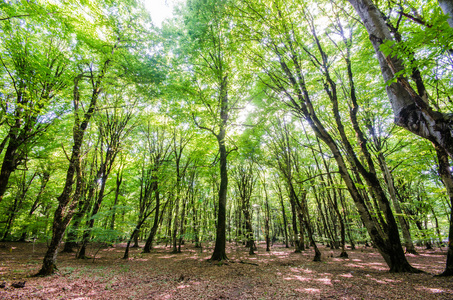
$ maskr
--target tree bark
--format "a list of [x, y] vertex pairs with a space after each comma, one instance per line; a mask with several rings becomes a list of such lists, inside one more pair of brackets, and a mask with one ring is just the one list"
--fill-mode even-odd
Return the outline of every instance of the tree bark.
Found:
[[453, 276], [453, 177], [451, 172], [451, 168], [448, 157], [447, 153], [440, 147], [436, 147], [437, 156], [438, 160], [438, 171], [441, 178], [447, 190], [447, 194], [450, 199], [450, 214], [449, 231], [447, 249], [447, 257], [446, 266], [444, 271], [441, 276]]
[[153, 242], [159, 225], [159, 221], [160, 201], [160, 194], [158, 184], [158, 179], [156, 175], [153, 179], [154, 181], [154, 187], [153, 187], [155, 195], [156, 206], [156, 210], [152, 227], [150, 233], [143, 249], [143, 253], [149, 253], [153, 246]]
[[[391, 104], [394, 115], [394, 120], [396, 124], [422, 137], [427, 139], [443, 148], [450, 157], [453, 158], [453, 124], [452, 119], [448, 115], [434, 110], [417, 94], [404, 77], [398, 77], [397, 82], [393, 82], [386, 86], [387, 94]], [[352, 5], [363, 22], [368, 32], [370, 40], [375, 50], [381, 70], [382, 75], [385, 82], [391, 82], [396, 73], [404, 69], [402, 61], [392, 54], [386, 57], [380, 50], [380, 47], [386, 40], [393, 41], [393, 38], [389, 30], [381, 13], [371, 0], [348, 0]], [[451, 1], [440, 1], [441, 3], [451, 3]]]
[[453, 28], [453, 2], [450, 0], [438, 0], [440, 6], [445, 15], [447, 15], [449, 16], [447, 20], [449, 26]]
[[271, 244], [270, 237], [270, 211], [268, 195], [266, 187], [266, 184], [263, 180], [263, 187], [265, 194], [265, 233], [266, 247], [266, 251], [270, 251], [270, 242]]
[[219, 149], [219, 154], [220, 184], [218, 196], [218, 214], [217, 219], [216, 240], [214, 250], [210, 260], [219, 261], [228, 259], [226, 255], [226, 213], [227, 193], [228, 185], [227, 162], [227, 158], [228, 154], [226, 148], [226, 127], [229, 116], [228, 115], [229, 109], [227, 87], [228, 89], [228, 78], [226, 75], [220, 83], [220, 128], [219, 132], [216, 136]]
[[218, 196], [218, 214], [217, 218], [216, 239], [214, 251], [211, 257], [211, 260], [220, 261], [228, 259], [226, 253], [226, 213], [227, 191], [228, 186], [227, 163], [227, 153], [225, 143], [225, 130], [223, 127], [217, 137], [219, 149], [220, 159], [219, 157], [220, 169], [220, 186]]
[[278, 186], [279, 191], [278, 195], [279, 195], [280, 202], [282, 210], [283, 221], [283, 225], [285, 241], [285, 248], [289, 248], [288, 239], [288, 224], [287, 220], [286, 211], [284, 205], [282, 192], [280, 188], [280, 186]]

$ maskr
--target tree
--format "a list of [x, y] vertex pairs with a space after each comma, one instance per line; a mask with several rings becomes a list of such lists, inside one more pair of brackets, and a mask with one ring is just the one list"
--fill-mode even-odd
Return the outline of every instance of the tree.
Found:
[[[93, 186], [100, 185], [88, 222], [88, 227], [84, 233], [81, 247], [77, 255], [78, 258], [86, 258], [86, 247], [91, 235], [91, 230], [93, 229], [96, 216], [99, 212], [102, 203], [104, 198], [106, 183], [112, 170], [112, 168], [116, 158], [122, 147], [121, 143], [130, 133], [134, 126], [130, 124], [132, 118], [135, 112], [134, 109], [124, 109], [124, 113], [120, 111], [118, 106], [122, 103], [114, 103], [110, 112], [108, 108], [100, 117], [99, 128], [100, 150], [99, 159], [100, 161], [97, 173], [94, 179]], [[107, 98], [114, 98], [117, 96], [113, 94], [114, 95], [107, 95]]]
[[[348, 0], [355, 9], [366, 28], [376, 53], [384, 80], [389, 84], [386, 88], [388, 97], [393, 109], [396, 124], [432, 142], [435, 148], [446, 153], [453, 160], [453, 129], [450, 115], [442, 112], [438, 109], [434, 110], [429, 103], [426, 91], [423, 87], [423, 81], [419, 74], [413, 71], [411, 75], [417, 86], [417, 91], [413, 88], [408, 80], [405, 76], [405, 65], [401, 58], [390, 51], [385, 51], [386, 47], [393, 45], [395, 40], [398, 42], [398, 36], [394, 37], [388, 25], [381, 12], [375, 5], [372, 0]], [[447, 257], [447, 265], [443, 275], [453, 275], [453, 247], [450, 242]], [[450, 15], [448, 20], [451, 24], [451, 4], [449, 5], [447, 1], [439, 1], [442, 7]], [[444, 25], [442, 29], [447, 31], [447, 35], [452, 36], [452, 28]], [[436, 24], [438, 28], [444, 24]], [[444, 47], [451, 47], [448, 45], [441, 45]], [[450, 228], [453, 227], [450, 223]]]
[[229, 22], [226, 13], [228, 1], [188, 1], [186, 20], [189, 34], [188, 40], [196, 47], [193, 52], [192, 61], [195, 73], [194, 78], [197, 86], [195, 94], [196, 100], [203, 107], [202, 112], [193, 113], [193, 120], [198, 127], [211, 133], [216, 139], [218, 144], [219, 158], [220, 186], [218, 194], [218, 203], [216, 241], [215, 247], [211, 259], [220, 261], [228, 258], [225, 253], [226, 243], [226, 210], [228, 183], [227, 164], [227, 128], [231, 111], [234, 105], [231, 101], [229, 93], [234, 77], [232, 70], [232, 50], [231, 31], [228, 26]]
[[[251, 39], [261, 42], [255, 56], [260, 59], [264, 55], [272, 55], [273, 59], [262, 71], [267, 76], [263, 81], [275, 94], [275, 99], [287, 99], [286, 105], [297, 115], [303, 118], [315, 133], [317, 137], [327, 145], [335, 159], [341, 176], [357, 208], [363, 222], [371, 238], [390, 268], [391, 272], [418, 272], [407, 261], [401, 246], [396, 222], [388, 200], [380, 184], [360, 127], [357, 126], [356, 111], [350, 110], [350, 118], [360, 146], [361, 153], [365, 159], [365, 165], [359, 160], [348, 138], [341, 118], [337, 86], [331, 75], [331, 68], [332, 64], [318, 35], [313, 16], [302, 5], [301, 17], [311, 34], [306, 38], [300, 28], [300, 24], [295, 25], [293, 11], [297, 8], [277, 2], [267, 7], [267, 3], [260, 5], [248, 3], [244, 6], [249, 12], [256, 28]], [[333, 137], [326, 126], [326, 122], [318, 117], [319, 112], [315, 108], [314, 100], [319, 97], [313, 89], [321, 89], [316, 82], [322, 82], [322, 87], [331, 106], [335, 125], [339, 135], [342, 146], [346, 149], [347, 157], [343, 154], [338, 143]], [[369, 197], [358, 186], [361, 182], [362, 176], [375, 203], [374, 207], [370, 206]], [[264, 18], [265, 14], [256, 13], [274, 11], [280, 16], [274, 22]], [[308, 72], [307, 61], [315, 67], [312, 72]], [[354, 167], [353, 174], [349, 174], [348, 163]], [[369, 207], [381, 212], [375, 217]], [[350, 97], [354, 97], [354, 90], [352, 85]], [[273, 29], [264, 31], [263, 26]]]
[[240, 201], [240, 208], [244, 217], [245, 221], [245, 234], [247, 242], [245, 246], [249, 248], [249, 254], [253, 255], [256, 248], [251, 219], [251, 212], [250, 214], [251, 207], [250, 200], [257, 181], [257, 175], [253, 173], [255, 173], [254, 166], [252, 161], [244, 161], [237, 166], [232, 170], [232, 174], [236, 188]]
[[[37, 275], [51, 275], [55, 270], [58, 247], [64, 235], [66, 228], [73, 216], [77, 201], [72, 201], [79, 198], [80, 188], [73, 193], [73, 186], [75, 178], [80, 179], [80, 175], [81, 149], [87, 128], [98, 106], [98, 100], [103, 93], [103, 89], [109, 76], [114, 69], [118, 75], [122, 69], [127, 69], [133, 66], [127, 63], [134, 53], [123, 46], [127, 44], [134, 35], [140, 34], [140, 20], [131, 16], [125, 3], [118, 3], [111, 13], [117, 17], [116, 12], [120, 11], [125, 14], [120, 16], [124, 19], [109, 20], [108, 16], [100, 14], [94, 16], [105, 22], [104, 32], [99, 36], [95, 23], [92, 32], [84, 30], [84, 34], [80, 32], [79, 45], [81, 52], [77, 53], [83, 57], [78, 66], [79, 70], [73, 80], [73, 112], [74, 116], [72, 153], [71, 153], [64, 186], [61, 194], [58, 198], [58, 206], [54, 215], [52, 237], [50, 244], [44, 258], [42, 267]], [[88, 54], [95, 59], [88, 64], [84, 56]], [[77, 25], [81, 25], [83, 20], [71, 20]], [[92, 14], [103, 13], [99, 10], [92, 10]], [[86, 109], [83, 105], [83, 99], [87, 99]], [[82, 26], [86, 26], [90, 22], [86, 21]]]
[[[17, 18], [8, 18], [3, 20], [1, 29], [2, 41], [0, 45], [2, 54], [0, 57], [2, 81], [0, 93], [1, 97], [0, 105], [2, 110], [0, 125], [8, 128], [6, 136], [2, 137], [0, 149], [0, 154], [5, 150], [0, 171], [0, 203], [7, 189], [10, 176], [19, 166], [25, 164], [28, 157], [27, 153], [36, 144], [39, 137], [50, 125], [62, 107], [57, 101], [65, 101], [61, 97], [70, 81], [68, 66], [69, 58], [65, 53], [71, 51], [67, 43], [66, 32], [55, 30], [58, 26], [53, 17], [40, 22], [41, 15], [36, 15], [24, 24]], [[48, 35], [41, 32], [45, 28], [49, 30]], [[33, 5], [27, 3], [27, 7]], [[11, 7], [19, 9], [15, 5]]]

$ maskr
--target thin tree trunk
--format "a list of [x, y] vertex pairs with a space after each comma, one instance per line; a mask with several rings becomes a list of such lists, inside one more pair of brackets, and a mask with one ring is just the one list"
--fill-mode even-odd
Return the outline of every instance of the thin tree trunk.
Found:
[[137, 225], [134, 229], [128, 241], [123, 258], [124, 259], [128, 259], [129, 257], [129, 251], [130, 245], [132, 241], [139, 233], [141, 227], [146, 220], [152, 213], [156, 208], [156, 207], [149, 212], [145, 214], [143, 218], [139, 221]]
[[8, 210], [9, 214], [7, 219], [3, 237], [1, 241], [6, 241], [9, 234], [10, 234], [10, 230], [13, 223], [16, 217], [16, 215], [19, 211], [21, 209], [22, 203], [25, 198], [25, 196], [33, 181], [37, 174], [36, 171], [27, 183], [26, 176], [26, 171], [23, 171], [23, 177], [21, 180], [20, 186], [13, 203]]
[[270, 242], [271, 244], [270, 237], [270, 225], [269, 227], [270, 219], [270, 212], [268, 195], [265, 182], [263, 182], [263, 187], [265, 194], [265, 233], [266, 247], [266, 251], [270, 251]]
[[120, 193], [120, 189], [122, 182], [123, 178], [123, 174], [122, 171], [119, 171], [117, 175], [116, 181], [116, 185], [114, 203], [112, 209], [112, 216], [110, 224], [110, 230], [112, 230], [113, 231], [115, 229], [116, 213], [119, 197]]
[[288, 225], [286, 213], [284, 205], [283, 197], [281, 189], [279, 185], [279, 183], [276, 183], [278, 190], [278, 195], [279, 197], [282, 210], [283, 221], [283, 225], [285, 241], [285, 248], [289, 248], [288, 237]]
[[182, 208], [181, 219], [179, 231], [178, 248], [178, 253], [181, 253], [181, 245], [184, 241], [184, 228], [186, 209], [186, 199], [183, 199]]
[[150, 233], [143, 249], [143, 253], [150, 253], [150, 251], [153, 247], [153, 243], [159, 224], [159, 220], [160, 200], [160, 195], [157, 178], [155, 178], [154, 185], [154, 189], [156, 204], [156, 210], [152, 227]]
[[[34, 202], [31, 207], [28, 214], [28, 219], [30, 220], [33, 214], [36, 210], [41, 204], [42, 196], [46, 188], [48, 182], [49, 182], [50, 175], [51, 174], [46, 171], [44, 171], [41, 178], [41, 184], [40, 189], [36, 197]], [[27, 233], [28, 229], [29, 226], [27, 225], [20, 239], [20, 241], [25, 241], [27, 237], [28, 231]]]

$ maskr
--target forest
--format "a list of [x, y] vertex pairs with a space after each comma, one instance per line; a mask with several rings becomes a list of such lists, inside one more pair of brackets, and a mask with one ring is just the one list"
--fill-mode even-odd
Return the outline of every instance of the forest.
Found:
[[451, 163], [453, 153], [453, 3], [449, 0], [198, 0], [176, 1], [173, 16], [157, 26], [140, 0], [4, 0], [0, 1], [0, 245], [6, 254], [25, 245], [43, 250], [29, 275], [44, 277], [60, 272], [59, 258], [70, 254], [73, 264], [87, 265], [87, 261], [121, 244], [115, 259], [129, 259], [143, 255], [202, 253], [203, 259], [220, 266], [235, 262], [229, 249], [234, 245], [241, 251], [246, 268], [256, 267], [250, 260], [280, 248], [306, 259], [314, 268], [334, 257], [344, 261], [360, 249], [373, 249], [384, 264], [383, 272], [416, 274], [427, 271], [412, 259], [429, 250], [441, 251], [442, 269], [435, 274], [450, 281], [453, 273], [453, 180]]

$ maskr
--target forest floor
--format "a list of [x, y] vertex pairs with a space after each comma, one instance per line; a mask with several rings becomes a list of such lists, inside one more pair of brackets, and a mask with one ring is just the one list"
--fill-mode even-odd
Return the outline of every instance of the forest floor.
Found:
[[[95, 260], [76, 260], [74, 254], [59, 253], [57, 265], [59, 269], [55, 275], [47, 277], [30, 277], [39, 271], [46, 248], [46, 244], [18, 243], [0, 243], [0, 284], [5, 281], [5, 287], [0, 289], [0, 299], [219, 299], [418, 299], [453, 299], [453, 278], [437, 277], [432, 276], [442, 272], [445, 264], [446, 256], [445, 249], [424, 250], [418, 249], [420, 255], [406, 255], [412, 265], [426, 272], [421, 274], [393, 274], [388, 272], [388, 268], [376, 249], [362, 247], [348, 252], [349, 259], [338, 258], [340, 251], [321, 246], [322, 262], [312, 262], [313, 253], [312, 248], [299, 254], [281, 245], [274, 245], [269, 253], [265, 251], [264, 244], [260, 244], [256, 255], [250, 256], [243, 245], [229, 244], [227, 253], [229, 261], [223, 264], [207, 262], [213, 249], [205, 246], [201, 252], [190, 244], [183, 246], [181, 254], [172, 254], [170, 248], [159, 245], [149, 254], [143, 254], [141, 249], [131, 249], [129, 260], [122, 259], [125, 248], [124, 244], [119, 244], [114, 247], [104, 248], [96, 248], [92, 245], [91, 255], [96, 254]], [[24, 288], [15, 288], [11, 285], [20, 281], [26, 281]]]

